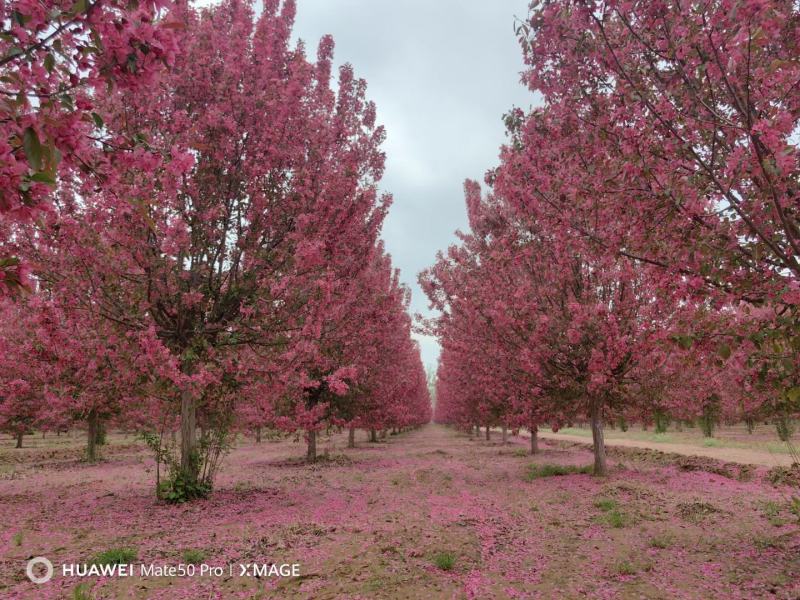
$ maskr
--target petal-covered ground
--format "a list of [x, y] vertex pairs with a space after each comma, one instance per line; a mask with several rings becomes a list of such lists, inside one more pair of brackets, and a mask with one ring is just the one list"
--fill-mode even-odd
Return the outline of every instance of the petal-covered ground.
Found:
[[[362, 441], [354, 451], [345, 449], [346, 435], [327, 439], [328, 458], [310, 466], [298, 460], [304, 447], [289, 440], [257, 444], [244, 440], [227, 459], [211, 499], [175, 507], [154, 501], [152, 462], [144, 448], [118, 440], [106, 450], [108, 461], [91, 467], [70, 459], [69, 447], [51, 452], [23, 450], [13, 464], [14, 451], [3, 449], [0, 488], [0, 597], [9, 598], [548, 598], [800, 598], [800, 515], [792, 511], [791, 499], [800, 489], [764, 483], [763, 470], [750, 473], [748, 481], [636, 459], [614, 464], [610, 478], [598, 479], [583, 473], [533, 477], [531, 465], [586, 466], [592, 461], [587, 449], [544, 444], [537, 457], [526, 456], [524, 438], [504, 444], [471, 438], [441, 426], [431, 425], [372, 444]], [[69, 578], [61, 575], [61, 564], [88, 562], [98, 553], [115, 547], [135, 550], [137, 564], [176, 565], [186, 562], [188, 551], [198, 563], [223, 567], [222, 576]], [[239, 564], [300, 564], [300, 577], [241, 576]], [[25, 576], [25, 561], [33, 556], [47, 556], [56, 566], [54, 579], [38, 586]]]

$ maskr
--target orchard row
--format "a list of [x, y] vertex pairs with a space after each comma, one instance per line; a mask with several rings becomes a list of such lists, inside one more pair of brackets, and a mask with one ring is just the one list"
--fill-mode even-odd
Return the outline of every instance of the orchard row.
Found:
[[791, 420], [800, 414], [800, 155], [797, 136], [800, 113], [800, 18], [797, 3], [786, 0], [657, 1], [647, 0], [613, 1], [558, 0], [533, 3], [529, 17], [518, 29], [526, 64], [524, 80], [544, 103], [527, 113], [515, 108], [506, 117], [508, 143], [502, 148], [500, 166], [486, 174], [486, 193], [476, 181], [465, 184], [470, 230], [420, 278], [440, 317], [427, 324], [444, 348], [438, 373], [436, 419], [469, 428], [480, 425], [530, 428], [535, 443], [537, 427], [591, 421], [597, 474], [606, 472], [602, 425], [610, 420], [637, 421], [774, 419], [783, 438], [788, 439]]
[[366, 85], [346, 64], [332, 85], [333, 40], [322, 39], [315, 60], [307, 59], [303, 44], [291, 45], [294, 2], [267, 1], [257, 19], [250, 3], [233, 0], [201, 9], [158, 2], [77, 1], [71, 6], [56, 1], [4, 3], [0, 46], [4, 119], [0, 123], [3, 300], [0, 339], [0, 428], [19, 437], [33, 428], [58, 431], [77, 425], [87, 429], [89, 459], [95, 459], [95, 442], [109, 425], [139, 430], [169, 472], [158, 493], [170, 501], [208, 494], [221, 459], [237, 431], [267, 428], [306, 434], [309, 460], [316, 457], [316, 432], [332, 426], [379, 430], [417, 426], [431, 418], [427, 383], [407, 313], [408, 295], [378, 237], [391, 200], [376, 189], [384, 168], [383, 129], [375, 124], [375, 106], [366, 99]]

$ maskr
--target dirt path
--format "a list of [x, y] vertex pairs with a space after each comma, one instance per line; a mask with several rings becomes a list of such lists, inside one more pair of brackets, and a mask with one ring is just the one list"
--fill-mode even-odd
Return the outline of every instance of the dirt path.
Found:
[[[615, 446], [646, 449], [689, 456], [698, 456], [742, 464], [757, 465], [770, 467], [781, 466], [791, 466], [792, 460], [788, 454], [780, 454], [743, 448], [715, 447], [706, 447], [687, 444], [660, 442], [650, 442], [637, 440], [606, 438], [606, 446]], [[546, 432], [540, 432], [539, 437], [547, 439], [591, 444], [591, 438], [579, 436]]]
[[[635, 459], [613, 464], [609, 478], [596, 478], [584, 473], [592, 458], [588, 448], [542, 444], [542, 453], [529, 457], [524, 438], [503, 445], [498, 435], [488, 442], [435, 424], [367, 444], [366, 433], [359, 430], [356, 449], [346, 449], [346, 433], [319, 441], [326, 458], [312, 465], [302, 460], [304, 445], [289, 438], [258, 444], [243, 438], [226, 458], [211, 497], [176, 507], [154, 501], [152, 460], [144, 450], [113, 456], [98, 465], [64, 463], [20, 469], [15, 476], [0, 479], [0, 598], [40, 600], [87, 597], [97, 600], [194, 600], [198, 598], [337, 600], [354, 599], [528, 600], [547, 598], [610, 600], [711, 598], [793, 600], [800, 597], [800, 531], [787, 500], [790, 490], [766, 484], [759, 478], [741, 481], [702, 471], [687, 471]], [[203, 556], [202, 563], [222, 568], [226, 576], [82, 578], [58, 575], [39, 587], [26, 578], [23, 567], [30, 556], [47, 556], [56, 566], [87, 562], [102, 551], [123, 548], [136, 552], [135, 564], [178, 565], [190, 550]], [[240, 565], [300, 564], [301, 577], [282, 578], [241, 575]]]

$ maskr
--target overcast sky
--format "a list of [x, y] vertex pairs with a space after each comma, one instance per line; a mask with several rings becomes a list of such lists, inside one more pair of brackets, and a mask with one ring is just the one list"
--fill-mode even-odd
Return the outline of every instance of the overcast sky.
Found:
[[[496, 165], [499, 147], [505, 140], [502, 116], [511, 106], [530, 107], [534, 97], [519, 82], [523, 66], [520, 48], [514, 34], [515, 17], [525, 17], [529, 0], [299, 0], [294, 34], [306, 42], [310, 58], [315, 56], [317, 43], [322, 34], [333, 34], [336, 45], [335, 64], [352, 63], [358, 76], [367, 79], [369, 97], [377, 103], [378, 121], [387, 128], [387, 170], [381, 186], [394, 196], [394, 203], [384, 227], [383, 236], [394, 263], [401, 270], [402, 280], [412, 288], [412, 313], [430, 314], [426, 298], [417, 284], [417, 274], [433, 263], [437, 250], [443, 250], [455, 241], [454, 230], [468, 228], [462, 190], [464, 178], [482, 179], [486, 170]], [[436, 340], [419, 338], [425, 365], [434, 367], [439, 351]]]

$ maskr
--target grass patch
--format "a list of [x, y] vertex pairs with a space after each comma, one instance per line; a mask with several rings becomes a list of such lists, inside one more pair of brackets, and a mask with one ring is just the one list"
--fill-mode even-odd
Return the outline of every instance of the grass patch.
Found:
[[753, 544], [757, 549], [761, 551], [769, 549], [778, 549], [783, 548], [783, 543], [779, 537], [772, 537], [768, 536], [758, 535], [753, 538]]
[[[657, 443], [682, 443], [696, 446], [750, 449], [780, 454], [791, 454], [786, 443], [777, 441], [750, 441], [742, 442], [726, 438], [704, 438], [690, 434], [694, 430], [688, 429], [683, 432], [676, 432], [658, 433], [634, 429], [624, 432], [617, 430], [605, 429], [604, 434], [607, 439], [626, 439]], [[591, 438], [591, 429], [563, 428], [558, 433]]]
[[80, 583], [74, 588], [73, 588], [71, 596], [70, 595], [71, 600], [91, 600], [91, 587], [86, 583]]
[[765, 501], [760, 504], [762, 515], [768, 520], [771, 525], [778, 527], [783, 525], [787, 522], [780, 517], [781, 507], [779, 503], [769, 500], [770, 501]]
[[635, 575], [638, 571], [637, 567], [631, 562], [627, 560], [623, 560], [615, 564], [614, 570], [617, 574], [622, 575], [628, 576]]
[[101, 565], [110, 565], [131, 564], [137, 557], [137, 553], [135, 549], [129, 548], [113, 548], [97, 554], [92, 560], [90, 564]]
[[609, 525], [614, 528], [624, 528], [627, 524], [628, 520], [624, 514], [618, 510], [614, 509], [607, 513], [606, 517]]
[[[628, 439], [660, 443], [671, 443], [677, 441], [674, 435], [667, 433], [660, 433], [630, 430], [626, 432], [622, 432], [615, 430], [605, 429], [604, 434], [607, 439]], [[558, 431], [564, 434], [590, 438], [592, 436], [591, 429], [569, 428], [564, 428]]]
[[456, 559], [455, 555], [450, 552], [440, 552], [433, 556], [433, 562], [437, 568], [445, 571], [449, 571], [453, 569], [455, 565]]
[[616, 500], [608, 498], [599, 498], [595, 500], [594, 505], [597, 508], [606, 512], [610, 511], [617, 508], [618, 504]]
[[670, 547], [673, 543], [673, 537], [668, 534], [660, 534], [651, 538], [649, 545], [653, 548], [661, 549], [665, 549]]
[[789, 510], [797, 519], [798, 523], [800, 523], [800, 496], [793, 496], [789, 502], [789, 507], [788, 505]]
[[791, 453], [788, 446], [785, 442], [767, 442], [765, 445], [765, 449], [769, 452], [774, 453], [787, 454]]
[[778, 503], [773, 500], [769, 500], [761, 503], [761, 512], [765, 514], [763, 515], [768, 518], [773, 517], [777, 517], [781, 511], [781, 507]]
[[526, 478], [530, 481], [541, 478], [556, 476], [561, 476], [575, 474], [590, 474], [594, 471], [591, 465], [585, 466], [561, 465], [546, 464], [542, 465], [533, 464], [529, 466], [528, 472]]
[[186, 564], [199, 564], [203, 562], [206, 558], [206, 554], [203, 550], [195, 549], [188, 549], [183, 551], [183, 559]]
[[12, 539], [13, 540], [13, 544], [18, 547], [22, 545], [23, 539], [23, 532], [20, 531], [15, 534], [14, 535]]

